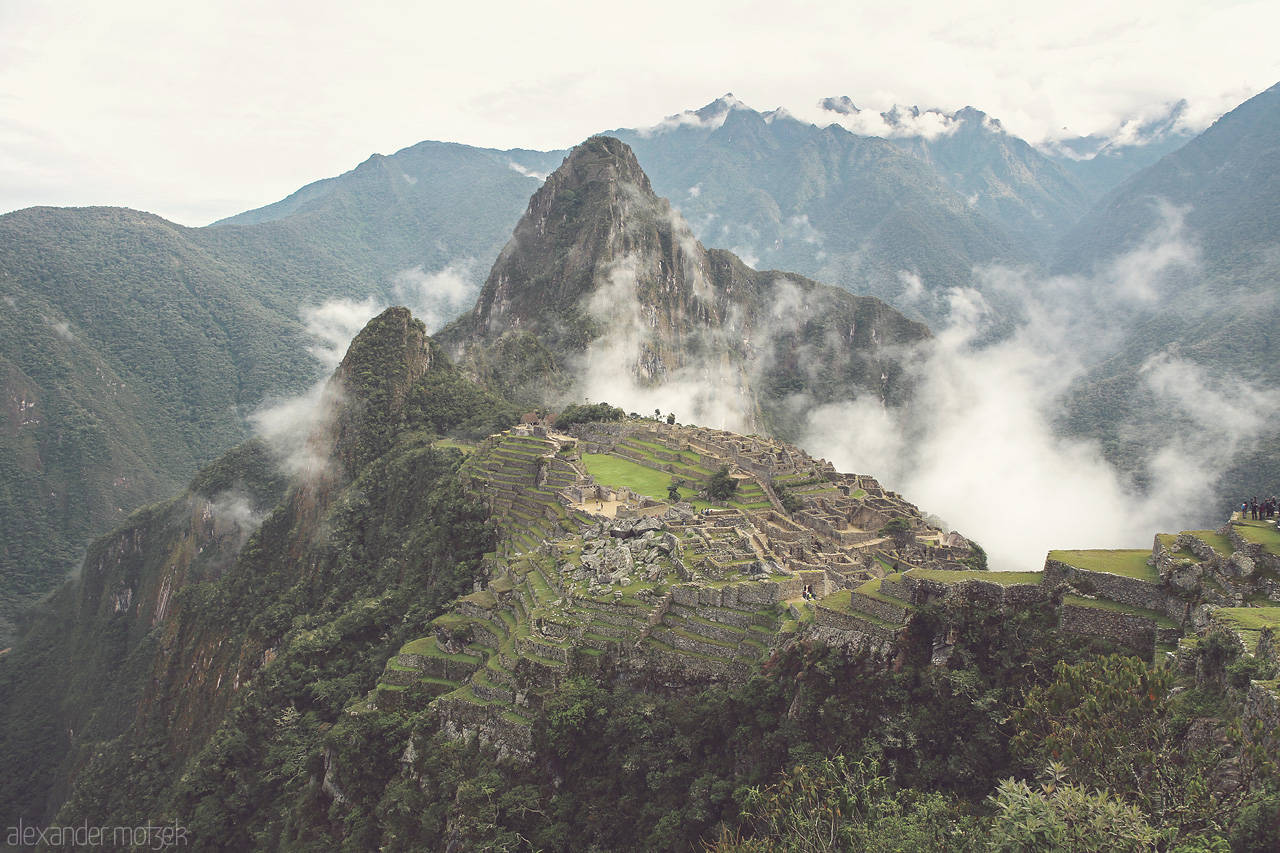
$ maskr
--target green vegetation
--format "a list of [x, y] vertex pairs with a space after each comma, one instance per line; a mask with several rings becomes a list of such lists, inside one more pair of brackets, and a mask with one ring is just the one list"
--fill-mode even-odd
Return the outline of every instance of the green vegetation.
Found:
[[913, 526], [910, 519], [900, 517], [891, 519], [877, 531], [878, 535], [889, 538], [893, 541], [896, 548], [901, 549], [908, 547], [914, 540]]
[[793, 513], [799, 510], [803, 507], [803, 500], [795, 495], [783, 484], [776, 481], [773, 485], [774, 492], [779, 502], [787, 513]]
[[1280, 531], [1274, 526], [1263, 521], [1246, 520], [1234, 522], [1233, 527], [1242, 538], [1251, 543], [1259, 545], [1269, 554], [1280, 555]]
[[625, 414], [621, 409], [600, 401], [600, 403], [571, 404], [565, 407], [556, 417], [555, 426], [557, 430], [566, 431], [573, 425], [594, 422], [604, 422], [621, 420]]
[[718, 501], [725, 501], [734, 495], [738, 487], [738, 480], [731, 476], [727, 465], [721, 465], [706, 482], [706, 491], [709, 498]]
[[[432, 343], [435, 365], [413, 388], [405, 404], [405, 418], [408, 424], [440, 434], [475, 441], [509, 428], [519, 420], [521, 413], [519, 408], [468, 380], [456, 369], [447, 363], [438, 347]], [[442, 443], [441, 446], [457, 446], [460, 450], [467, 445]]]
[[1110, 573], [1148, 581], [1154, 583], [1159, 583], [1159, 571], [1148, 563], [1151, 551], [1136, 550], [1055, 550], [1049, 552], [1048, 558], [1084, 570]]

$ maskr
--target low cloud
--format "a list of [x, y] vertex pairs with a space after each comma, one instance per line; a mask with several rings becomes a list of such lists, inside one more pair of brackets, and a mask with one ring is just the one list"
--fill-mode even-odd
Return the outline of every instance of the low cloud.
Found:
[[65, 321], [56, 321], [58, 322], [49, 321], [49, 328], [59, 337], [67, 341], [72, 341], [76, 340], [76, 336], [71, 331], [69, 322]]
[[906, 107], [896, 104], [887, 111], [881, 112], [858, 109], [848, 97], [823, 99], [819, 104], [819, 115], [814, 118], [819, 126], [838, 125], [857, 135], [885, 138], [906, 137], [920, 137], [931, 140], [955, 132], [964, 121], [937, 110], [920, 110], [916, 107]]
[[991, 326], [997, 319], [978, 290], [951, 289], [949, 321], [933, 341], [930, 356], [911, 367], [916, 392], [908, 409], [892, 411], [862, 400], [832, 404], [811, 412], [802, 445], [844, 470], [870, 474], [987, 548], [995, 569], [1038, 569], [1052, 548], [1146, 547], [1155, 533], [1185, 529], [1211, 506], [1214, 485], [1238, 451], [1248, 448], [1280, 410], [1280, 395], [1214, 374], [1205, 367], [1167, 352], [1149, 359], [1139, 373], [1141, 392], [1159, 415], [1160, 431], [1152, 432], [1148, 423], [1132, 425], [1153, 441], [1145, 464], [1145, 489], [1110, 465], [1095, 442], [1063, 436], [1058, 429], [1067, 392], [1093, 367], [1119, 351], [1127, 323], [1169, 296], [1171, 287], [1196, 263], [1197, 252], [1181, 225], [1181, 212], [1166, 208], [1164, 220], [1141, 245], [1092, 276], [1037, 279], [1024, 272], [1001, 269], [981, 270], [985, 292], [1017, 300], [1017, 325], [992, 343]]
[[392, 291], [393, 298], [410, 309], [416, 317], [424, 322], [429, 333], [434, 332], [473, 306], [477, 299], [481, 286], [477, 276], [478, 262], [474, 257], [469, 257], [453, 261], [441, 270], [427, 273], [421, 265], [397, 273], [393, 280]]
[[254, 506], [249, 496], [237, 490], [229, 490], [214, 497], [209, 506], [219, 533], [237, 533], [241, 540], [258, 527], [266, 516], [266, 512]]
[[329, 301], [319, 306], [304, 306], [298, 314], [315, 342], [306, 349], [323, 370], [324, 376], [301, 395], [268, 398], [248, 419], [253, 433], [265, 439], [279, 462], [282, 471], [291, 476], [309, 476], [320, 472], [327, 463], [328, 450], [320, 439], [340, 400], [339, 393], [328, 380], [344, 356], [351, 341], [383, 307], [371, 297], [361, 302], [346, 299]]
[[510, 169], [524, 176], [533, 178], [545, 182], [550, 173], [548, 172], [539, 172], [528, 168], [520, 164], [513, 160], [508, 160], [507, 164]]
[[331, 300], [319, 306], [305, 306], [298, 311], [308, 333], [315, 342], [306, 349], [319, 363], [327, 374], [337, 367], [343, 357], [350, 342], [372, 317], [376, 316], [385, 306], [371, 296], [359, 302], [348, 299]]
[[715, 130], [722, 126], [733, 109], [751, 109], [731, 94], [727, 94], [711, 104], [697, 111], [686, 110], [680, 113], [668, 116], [654, 126], [634, 129], [639, 137], [645, 138], [687, 127]]
[[[602, 400], [640, 414], [673, 413], [683, 422], [738, 431], [752, 431], [754, 408], [740, 357], [742, 333], [736, 315], [721, 318], [719, 323], [703, 323], [701, 318], [672, 318], [653, 305], [645, 305], [638, 293], [639, 282], [661, 280], [661, 271], [644, 267], [643, 256], [625, 255], [601, 272], [602, 279], [582, 308], [611, 331], [592, 342], [571, 373], [579, 377], [573, 393], [576, 399]], [[691, 295], [713, 311], [716, 298], [705, 268], [705, 255], [685, 220], [675, 211], [668, 211], [677, 271]], [[679, 353], [663, 343], [665, 324], [686, 322]]]

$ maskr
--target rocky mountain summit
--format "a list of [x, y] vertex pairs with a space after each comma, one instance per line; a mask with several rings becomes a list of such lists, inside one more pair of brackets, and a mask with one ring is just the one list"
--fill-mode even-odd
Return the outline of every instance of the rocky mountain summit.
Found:
[[461, 366], [528, 405], [545, 405], [588, 396], [643, 411], [681, 407], [684, 419], [751, 431], [761, 428], [786, 438], [806, 407], [865, 394], [891, 406], [905, 402], [910, 392], [903, 361], [930, 333], [873, 297], [859, 297], [791, 273], [752, 270], [729, 252], [705, 249], [667, 201], [657, 197], [631, 149], [615, 139], [596, 137], [576, 148], [538, 190], [492, 270], [474, 309], [436, 336]]

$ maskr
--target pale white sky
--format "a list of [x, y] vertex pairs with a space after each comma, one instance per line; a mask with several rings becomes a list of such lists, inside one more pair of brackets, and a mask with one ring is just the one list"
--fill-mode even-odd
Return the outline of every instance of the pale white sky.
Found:
[[895, 103], [952, 110], [971, 104], [1000, 119], [1008, 129], [1031, 140], [1109, 131], [1130, 114], [1185, 97], [1203, 122], [1280, 81], [1280, 1], [1088, 0], [1056, 4], [997, 2], [753, 2], [652, 0], [640, 5], [568, 0], [553, 4], [491, 0], [467, 3], [303, 0], [0, 0], [0, 212], [32, 205], [120, 205], [149, 210], [186, 225], [198, 225], [281, 198], [304, 184], [348, 170], [375, 152], [386, 154], [429, 138], [490, 147], [565, 148], [602, 129], [652, 125], [668, 114], [695, 109], [730, 91], [756, 110], [784, 106], [803, 118], [823, 97], [847, 95], [863, 108], [885, 109]]

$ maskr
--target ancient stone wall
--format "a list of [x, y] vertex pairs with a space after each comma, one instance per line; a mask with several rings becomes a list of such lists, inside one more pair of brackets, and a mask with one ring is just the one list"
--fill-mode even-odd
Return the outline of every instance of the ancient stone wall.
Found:
[[819, 627], [856, 633], [867, 638], [879, 646], [890, 646], [896, 642], [903, 629], [885, 626], [860, 617], [855, 614], [826, 607], [819, 602], [815, 607], [815, 622]]
[[1235, 547], [1238, 554], [1242, 553], [1259, 566], [1267, 568], [1275, 572], [1280, 572], [1280, 557], [1269, 553], [1260, 545], [1248, 541], [1241, 536], [1233, 524], [1228, 523], [1220, 532], [1225, 533]]
[[1264, 734], [1263, 744], [1274, 751], [1277, 744], [1272, 734], [1280, 725], [1280, 697], [1277, 693], [1275, 682], [1265, 683], [1251, 682], [1245, 696], [1241, 722], [1243, 731], [1251, 732], [1255, 720], [1260, 721]]
[[1054, 560], [1046, 559], [1044, 583], [1052, 588], [1064, 583], [1078, 590], [1119, 603], [1150, 610], [1165, 612], [1168, 594], [1161, 586], [1140, 579], [1076, 568]]
[[852, 605], [855, 609], [882, 621], [896, 624], [900, 624], [906, 621], [908, 610], [905, 604], [899, 605], [866, 595], [854, 593]]
[[1043, 584], [1003, 584], [971, 577], [950, 584], [909, 574], [902, 575], [900, 582], [901, 594], [885, 590], [916, 606], [944, 599], [949, 602], [978, 604], [1005, 609], [1025, 607], [1048, 599], [1052, 589]]
[[1148, 659], [1154, 656], [1157, 633], [1155, 623], [1149, 618], [1123, 612], [1065, 603], [1060, 610], [1059, 631], [1105, 638], [1132, 647]]
[[438, 702], [442, 732], [451, 740], [464, 740], [474, 735], [481, 744], [495, 746], [501, 755], [531, 760], [533, 753], [532, 732], [530, 726], [513, 722], [503, 717], [498, 708], [443, 696]]
[[412, 668], [428, 676], [458, 682], [462, 681], [468, 677], [478, 668], [479, 664], [471, 664], [440, 657], [425, 655], [401, 654], [394, 658], [399, 665]]

